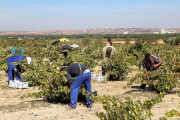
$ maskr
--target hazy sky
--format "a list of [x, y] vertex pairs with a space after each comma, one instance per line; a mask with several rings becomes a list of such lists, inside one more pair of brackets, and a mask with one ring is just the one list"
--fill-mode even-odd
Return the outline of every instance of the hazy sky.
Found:
[[0, 31], [20, 31], [24, 30], [29, 31], [52, 30], [75, 30], [93, 28], [130, 28], [135, 27], [150, 28], [154, 27], [159, 28], [180, 28], [180, 0], [0, 0]]

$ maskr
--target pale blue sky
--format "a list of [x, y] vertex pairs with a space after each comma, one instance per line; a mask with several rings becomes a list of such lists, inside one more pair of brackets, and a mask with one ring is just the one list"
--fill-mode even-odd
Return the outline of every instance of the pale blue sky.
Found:
[[152, 28], [153, 26], [157, 28], [180, 28], [180, 0], [120, 0], [0, 0], [0, 31], [19, 31], [24, 30], [29, 31], [52, 30], [75, 30], [93, 28], [131, 28], [135, 27], [148, 28]]

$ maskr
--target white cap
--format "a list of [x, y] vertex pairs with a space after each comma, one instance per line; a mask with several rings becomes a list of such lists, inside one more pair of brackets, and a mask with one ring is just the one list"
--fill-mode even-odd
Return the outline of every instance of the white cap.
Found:
[[78, 48], [80, 47], [76, 44], [72, 44], [74, 45], [70, 45], [70, 47], [74, 48]]
[[29, 65], [31, 61], [31, 58], [30, 57], [26, 57], [26, 59], [28, 63]]

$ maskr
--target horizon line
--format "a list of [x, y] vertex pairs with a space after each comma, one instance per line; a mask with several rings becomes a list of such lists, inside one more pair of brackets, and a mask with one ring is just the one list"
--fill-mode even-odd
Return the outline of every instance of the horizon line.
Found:
[[[35, 31], [29, 30], [16, 30], [18, 31], [11, 30], [1, 31], [0, 29], [0, 32], [28, 32], [41, 31], [63, 31], [66, 29], [62, 30], [33, 30]], [[96, 29], [120, 29], [118, 28], [88, 28], [86, 29], [82, 29], [70, 30], [70, 29], [67, 31], [73, 31], [80, 30], [84, 30], [93, 29], [91, 30]], [[146, 29], [167, 29], [167, 28], [159, 28], [154, 27], [150, 28], [145, 28]], [[129, 28], [127, 29], [132, 28], [130, 29], [135, 28], [143, 28], [144, 29], [144, 27], [126, 27], [128, 28], [124, 27], [122, 28], [127, 28], [125, 29]], [[178, 29], [180, 28], [172, 28], [174, 27], [170, 28], [168, 27], [168, 29]]]

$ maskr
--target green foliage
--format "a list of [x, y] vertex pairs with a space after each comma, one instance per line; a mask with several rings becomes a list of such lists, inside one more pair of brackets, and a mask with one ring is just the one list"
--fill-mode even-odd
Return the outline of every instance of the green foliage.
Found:
[[106, 113], [100, 112], [101, 113], [96, 113], [96, 116], [102, 120], [137, 120], [144, 120], [148, 118], [151, 118], [152, 114], [150, 109], [156, 104], [160, 102], [162, 102], [162, 98], [164, 97], [165, 93], [161, 93], [154, 98], [150, 100], [145, 100], [143, 103], [139, 100], [138, 100], [134, 102], [129, 98], [126, 98], [126, 100], [127, 101], [123, 102], [116, 98], [111, 96], [108, 96], [104, 95], [99, 98], [98, 101], [99, 102], [102, 104], [103, 104], [103, 108], [105, 109]]
[[146, 41], [148, 44], [155, 42], [153, 43], [157, 43], [157, 39], [155, 35], [147, 35], [142, 38], [144, 40], [142, 41]]
[[180, 42], [180, 37], [176, 37], [175, 43], [176, 43], [177, 46]]
[[85, 36], [82, 41], [82, 44], [85, 45], [90, 45], [92, 42], [92, 38], [91, 38], [87, 36]]
[[169, 44], [171, 45], [174, 45], [175, 43], [176, 37], [170, 37], [165, 39], [168, 39], [164, 42]]
[[180, 117], [180, 113], [173, 109], [174, 110], [168, 111], [164, 114], [168, 117]]
[[101, 38], [97, 38], [99, 39], [95, 40], [95, 45], [98, 47], [103, 47], [103, 43]]
[[[125, 77], [130, 71], [129, 67], [131, 62], [132, 61], [134, 60], [134, 56], [131, 55], [126, 53], [122, 48], [121, 50], [119, 50], [115, 53], [115, 57], [111, 56], [110, 58], [106, 58], [102, 60], [101, 64], [104, 68], [107, 73], [107, 75], [112, 75], [110, 74], [114, 75], [119, 76], [119, 80], [121, 80], [125, 78]], [[121, 68], [121, 70], [119, 73], [118, 69]]]
[[129, 37], [125, 39], [125, 43], [128, 44], [130, 43], [131, 39], [130, 37]]

